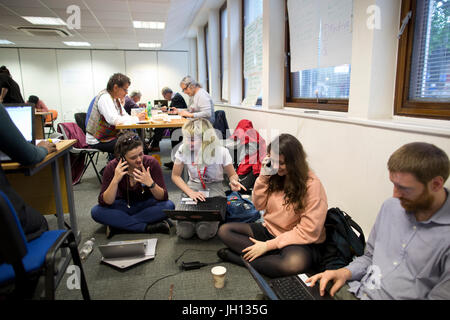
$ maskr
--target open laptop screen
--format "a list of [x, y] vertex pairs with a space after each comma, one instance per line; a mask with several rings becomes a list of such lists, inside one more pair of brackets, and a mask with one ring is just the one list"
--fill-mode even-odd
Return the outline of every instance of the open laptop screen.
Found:
[[[15, 125], [21, 133], [25, 139], [27, 141], [33, 144], [35, 143], [35, 138], [33, 125], [34, 109], [34, 105], [30, 104], [3, 104], [9, 116], [12, 120]], [[12, 161], [9, 156], [8, 156], [0, 150], [0, 162], [7, 162]]]
[[33, 111], [34, 107], [32, 105], [18, 104], [4, 104], [5, 108], [13, 122], [22, 134], [27, 141], [34, 144], [33, 127]]

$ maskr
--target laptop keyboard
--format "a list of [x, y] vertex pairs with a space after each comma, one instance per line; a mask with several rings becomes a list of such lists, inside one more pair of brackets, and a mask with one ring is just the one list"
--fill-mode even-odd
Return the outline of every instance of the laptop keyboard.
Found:
[[270, 282], [275, 292], [279, 294], [281, 299], [286, 300], [314, 300], [307, 290], [299, 284], [295, 278], [291, 277], [284, 277], [280, 278], [272, 279]]
[[210, 198], [207, 198], [207, 201], [203, 202], [199, 201], [198, 203], [194, 205], [188, 204], [181, 204], [176, 208], [182, 210], [195, 212], [196, 211], [217, 211], [221, 212], [222, 216], [225, 212], [226, 208], [226, 198], [222, 197], [214, 197]]

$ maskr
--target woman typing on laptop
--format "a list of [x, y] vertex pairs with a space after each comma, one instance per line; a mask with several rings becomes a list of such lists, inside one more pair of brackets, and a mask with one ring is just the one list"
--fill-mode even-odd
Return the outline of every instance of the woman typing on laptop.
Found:
[[[243, 186], [239, 183], [237, 174], [234, 169], [231, 156], [228, 150], [219, 144], [219, 140], [210, 121], [204, 118], [197, 118], [186, 123], [182, 128], [183, 136], [183, 143], [177, 151], [175, 155], [175, 161], [172, 173], [172, 181], [190, 198], [195, 201], [204, 201], [208, 197], [225, 196], [225, 192], [223, 184], [223, 174], [226, 173], [230, 181], [230, 186], [233, 191], [239, 191]], [[211, 222], [207, 221], [194, 222], [188, 221], [177, 221], [177, 235], [182, 238], [189, 239], [195, 234], [202, 240], [207, 240], [215, 236], [217, 232], [219, 221], [215, 221]], [[189, 179], [187, 183], [181, 177], [185, 164], [188, 171]]]
[[241, 254], [244, 259], [249, 261], [256, 270], [270, 277], [278, 277], [298, 274], [304, 272], [319, 262], [320, 256], [319, 244], [324, 242], [326, 237], [324, 225], [328, 208], [326, 193], [319, 179], [309, 168], [302, 145], [294, 136], [287, 134], [282, 134], [267, 147], [267, 156], [263, 161], [260, 175], [256, 180], [252, 196], [255, 207], [259, 210], [265, 210], [264, 223], [228, 223], [221, 226], [218, 235], [228, 248], [220, 249], [217, 253], [222, 260], [242, 265]]
[[98, 204], [91, 211], [92, 218], [96, 221], [107, 226], [107, 237], [111, 238], [113, 229], [120, 229], [132, 232], [145, 233], [169, 233], [170, 225], [163, 210], [175, 208], [173, 202], [168, 199], [168, 194], [163, 177], [161, 167], [156, 159], [143, 153], [143, 144], [138, 135], [133, 132], [126, 132], [119, 137], [115, 147], [116, 158], [108, 163], [103, 174], [103, 181]]

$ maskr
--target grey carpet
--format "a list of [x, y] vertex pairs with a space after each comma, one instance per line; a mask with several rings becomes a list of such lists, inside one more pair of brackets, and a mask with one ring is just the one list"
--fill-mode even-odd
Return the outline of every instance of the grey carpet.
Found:
[[[191, 271], [181, 271], [180, 266], [182, 261], [197, 261], [212, 263], [220, 261], [215, 252], [224, 246], [217, 237], [205, 242], [198, 239], [182, 240], [177, 237], [172, 227], [171, 235], [159, 234], [118, 234], [108, 241], [105, 236], [105, 227], [93, 221], [90, 215], [90, 210], [97, 202], [100, 185], [91, 166], [86, 172], [80, 184], [74, 186], [74, 195], [78, 227], [81, 232], [81, 241], [80, 246], [91, 237], [95, 238], [95, 248], [87, 260], [82, 264], [87, 280], [91, 298], [101, 300], [109, 299], [114, 300], [168, 300], [170, 288], [173, 284], [173, 300], [251, 300], [259, 298], [260, 290], [246, 268], [223, 262], [215, 264], [225, 266], [227, 270], [225, 287], [221, 289], [214, 288], [210, 270], [214, 265]], [[97, 246], [111, 241], [130, 240], [156, 237], [158, 240], [155, 259], [143, 262], [125, 270], [120, 270], [100, 262], [101, 256]], [[77, 300], [82, 299], [80, 290], [74, 289], [69, 289], [72, 277], [68, 272], [61, 281], [56, 292], [56, 299], [63, 300]], [[175, 202], [179, 200], [179, 190], [172, 182], [170, 178], [171, 171], [163, 167], [165, 182], [169, 192], [169, 199]], [[170, 161], [170, 143], [169, 139], [163, 139], [160, 144], [161, 150], [160, 154], [162, 163]], [[97, 167], [99, 171], [106, 163], [105, 155], [100, 155]], [[52, 216], [46, 216], [51, 228], [56, 228], [56, 218]], [[195, 249], [200, 251], [187, 250], [176, 264], [175, 259], [181, 255], [187, 249]], [[66, 214], [66, 222], [70, 221]]]

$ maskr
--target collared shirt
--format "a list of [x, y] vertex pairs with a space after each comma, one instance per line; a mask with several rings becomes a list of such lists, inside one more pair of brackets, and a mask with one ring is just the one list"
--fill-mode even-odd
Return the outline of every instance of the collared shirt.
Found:
[[450, 198], [446, 189], [447, 198], [443, 206], [427, 221], [418, 222], [413, 213], [406, 212], [397, 198], [391, 198], [384, 202], [368, 239], [364, 255], [357, 258], [346, 267], [352, 274], [349, 291], [354, 293], [360, 299], [450, 299]]
[[192, 104], [189, 105], [188, 110], [189, 112], [194, 114], [194, 118], [205, 118], [211, 121], [213, 124], [215, 119], [214, 114], [214, 104], [212, 99], [208, 92], [201, 87], [194, 96], [193, 99]]

